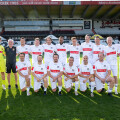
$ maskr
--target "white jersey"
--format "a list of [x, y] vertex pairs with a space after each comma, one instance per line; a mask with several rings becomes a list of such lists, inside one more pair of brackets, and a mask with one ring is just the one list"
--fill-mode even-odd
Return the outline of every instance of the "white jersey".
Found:
[[30, 47], [29, 45], [21, 46], [21, 45], [17, 47], [17, 51], [18, 55], [20, 53], [25, 53], [25, 61], [29, 61], [29, 57]]
[[78, 74], [78, 69], [75, 65], [71, 66], [69, 66], [69, 63], [67, 63], [64, 68], [64, 72], [69, 76], [70, 76], [70, 77]]
[[74, 58], [74, 62], [76, 65], [76, 66], [80, 64], [80, 55], [81, 47], [80, 46], [76, 46], [70, 45], [69, 48], [70, 53], [70, 57], [73, 57]]
[[49, 63], [51, 61], [53, 61], [53, 57], [54, 51], [56, 51], [55, 47], [52, 43], [51, 45], [44, 44], [43, 46], [44, 50], [44, 59], [45, 65], [47, 61]]
[[56, 45], [56, 51], [59, 56], [59, 60], [63, 65], [67, 63], [67, 57], [68, 45], [66, 44], [61, 44], [63, 45], [57, 44]]
[[94, 74], [93, 69], [93, 67], [89, 62], [86, 66], [83, 62], [79, 67], [80, 72], [79, 70], [80, 74], [81, 74], [85, 76], [90, 76], [88, 75]]
[[93, 63], [94, 63], [99, 59], [98, 56], [99, 52], [103, 52], [104, 54], [105, 46], [100, 44], [101, 45], [98, 45], [94, 44], [93, 47]]
[[93, 55], [93, 47], [94, 43], [91, 42], [87, 43], [85, 42], [81, 44], [81, 50], [83, 53], [83, 58], [86, 54], [88, 56], [88, 60], [91, 64], [92, 63]]
[[61, 71], [63, 71], [63, 68], [61, 63], [60, 62], [56, 63], [55, 64], [52, 60], [52, 63], [51, 61], [47, 67], [47, 70], [50, 71], [51, 75], [54, 77], [58, 76]]
[[39, 62], [37, 60], [37, 56], [40, 55], [42, 55], [44, 50], [42, 46], [42, 45], [37, 46], [33, 45], [30, 47], [30, 51], [32, 52], [32, 62], [33, 64]]
[[33, 71], [38, 78], [44, 77], [42, 76], [45, 74], [47, 74], [47, 70], [45, 66], [45, 64], [38, 65], [40, 64], [36, 63], [35, 63], [32, 68], [32, 73]]
[[[28, 67], [31, 67], [30, 63], [25, 61], [24, 62], [18, 61], [16, 64], [16, 68], [17, 72], [19, 69], [20, 71], [23, 75], [28, 75]], [[19, 74], [19, 79], [21, 77]]]
[[108, 70], [111, 70], [110, 67], [109, 63], [106, 61], [100, 62], [99, 60], [96, 62], [95, 63], [93, 66], [93, 69], [96, 70], [97, 75], [101, 77], [101, 78], [105, 78], [107, 74]]
[[107, 62], [111, 65], [117, 65], [117, 59], [118, 45], [116, 44], [111, 46], [106, 46], [105, 49], [105, 53]]

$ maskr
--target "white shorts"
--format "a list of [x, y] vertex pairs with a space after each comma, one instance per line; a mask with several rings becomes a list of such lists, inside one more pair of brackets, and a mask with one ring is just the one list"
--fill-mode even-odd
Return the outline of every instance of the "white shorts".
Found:
[[102, 83], [100, 79], [99, 81], [99, 79], [95, 77], [96, 89], [97, 90], [99, 90], [103, 88], [103, 83]]
[[21, 77], [19, 74], [19, 79], [20, 89], [22, 89], [26, 87], [26, 81], [24, 77]]
[[42, 82], [37, 82], [37, 81], [34, 77], [34, 91], [37, 90], [39, 90], [41, 87], [41, 83], [43, 83], [43, 80], [40, 81]]
[[51, 87], [53, 89], [55, 89], [57, 86], [57, 79], [54, 83], [53, 81], [52, 77], [51, 79], [50, 77]]
[[[70, 79], [69, 78], [66, 82], [64, 79], [65, 85], [66, 90], [67, 88], [71, 88], [72, 86], [72, 80]], [[65, 78], [66, 78], [66, 77], [65, 76]]]
[[118, 69], [117, 65], [110, 65], [110, 66], [113, 76], [117, 76], [118, 70]]
[[81, 77], [80, 78], [79, 82], [80, 80], [80, 90], [82, 91], [86, 91], [87, 88], [86, 83], [82, 83], [84, 82], [82, 81], [86, 79]]

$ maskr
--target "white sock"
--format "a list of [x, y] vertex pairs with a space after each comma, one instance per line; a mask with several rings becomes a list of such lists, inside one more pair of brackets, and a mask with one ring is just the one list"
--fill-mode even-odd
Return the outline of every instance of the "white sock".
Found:
[[31, 87], [27, 87], [27, 92], [29, 92], [30, 88]]
[[108, 82], [108, 84], [108, 91], [110, 87], [109, 84]]
[[117, 90], [118, 84], [115, 84], [115, 92], [117, 92]]
[[44, 87], [44, 91], [47, 91], [47, 88]]
[[77, 81], [75, 81], [75, 92], [77, 92], [78, 88], [78, 86], [79, 82]]
[[103, 88], [105, 88], [105, 84], [103, 84]]
[[91, 92], [93, 93], [94, 88], [95, 86], [95, 82], [91, 82]]
[[59, 92], [61, 92], [62, 86], [58, 86], [59, 90]]
[[108, 93], [111, 93], [113, 88], [109, 88]]

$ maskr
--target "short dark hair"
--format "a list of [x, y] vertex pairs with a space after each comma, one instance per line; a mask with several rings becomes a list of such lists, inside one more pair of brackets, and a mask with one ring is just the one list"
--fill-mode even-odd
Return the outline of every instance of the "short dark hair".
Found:
[[43, 59], [43, 56], [42, 55], [38, 55], [37, 57], [41, 56]]
[[22, 39], [26, 39], [23, 37], [21, 37], [20, 40]]
[[104, 53], [103, 52], [99, 52], [98, 55], [99, 58], [99, 54], [103, 54], [104, 57]]
[[25, 53], [21, 53], [18, 55], [24, 55], [25, 58]]
[[95, 36], [95, 38], [99, 38], [100, 40], [100, 37], [99, 36]]
[[53, 58], [56, 54], [57, 55], [59, 59], [59, 55], [56, 53], [54, 55], [53, 53]]
[[62, 38], [63, 39], [65, 37], [61, 36], [60, 35], [59, 39]]
[[90, 34], [86, 34], [85, 36], [89, 36], [90, 39], [91, 37], [91, 35]]
[[69, 59], [72, 58], [74, 61], [74, 57], [70, 56]]

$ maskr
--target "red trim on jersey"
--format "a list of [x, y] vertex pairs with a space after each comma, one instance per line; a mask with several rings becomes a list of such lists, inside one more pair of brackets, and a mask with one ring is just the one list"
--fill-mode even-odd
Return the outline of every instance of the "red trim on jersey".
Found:
[[116, 54], [116, 51], [111, 52], [107, 53], [107, 55], [112, 55]]
[[80, 72], [80, 69], [78, 67], [78, 72]]
[[65, 70], [65, 67], [63, 67], [63, 70]]
[[75, 54], [79, 54], [79, 51], [70, 51], [70, 53]]
[[16, 69], [18, 69], [17, 65], [16, 64]]
[[51, 50], [45, 49], [45, 52], [53, 53], [53, 50]]
[[34, 68], [33, 66], [31, 70], [35, 69]]
[[60, 70], [49, 70], [52, 72], [56, 73], [60, 72]]
[[66, 49], [57, 49], [57, 51], [66, 51]]
[[39, 55], [43, 54], [40, 52], [32, 52], [32, 54]]
[[3, 51], [0, 51], [0, 53], [3, 53]]
[[20, 69], [20, 71], [25, 70], [27, 70], [27, 67], [24, 67]]
[[67, 75], [75, 75], [75, 73], [67, 73]]
[[95, 65], [93, 65], [93, 69], [95, 69]]
[[27, 54], [28, 54], [28, 51], [23, 51], [25, 52], [21, 52]]
[[90, 72], [81, 72], [81, 74], [86, 75], [90, 75]]
[[93, 54], [99, 54], [100, 51], [93, 51]]
[[44, 74], [44, 72], [35, 71], [35, 74]]
[[106, 72], [106, 69], [97, 69], [97, 72]]
[[49, 66], [47, 66], [47, 70], [49, 70]]
[[83, 51], [92, 51], [92, 48], [83, 48]]

